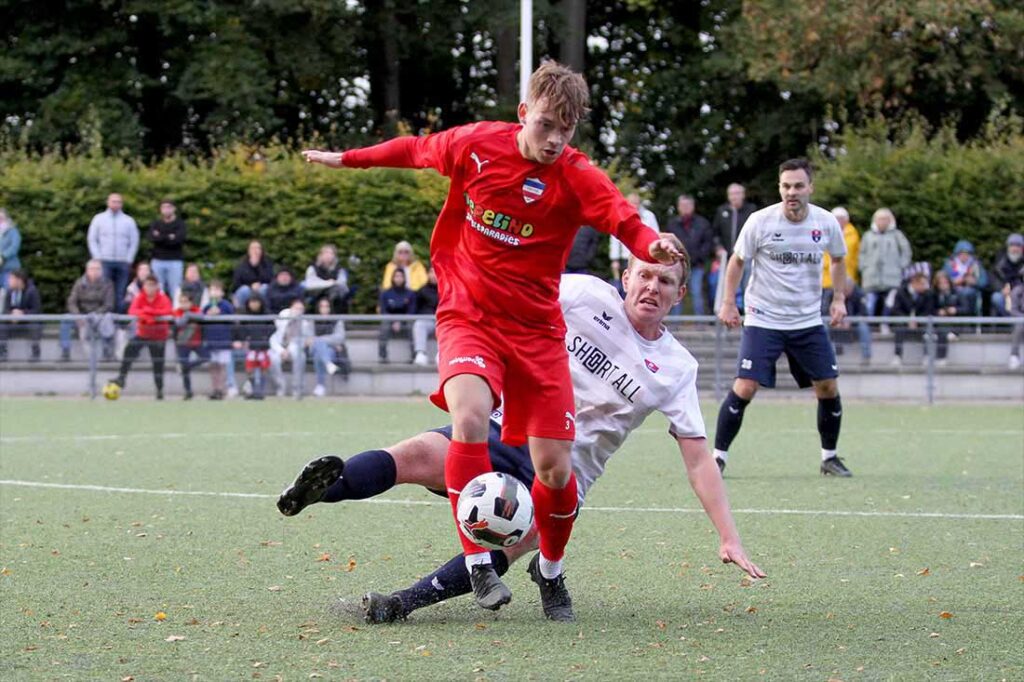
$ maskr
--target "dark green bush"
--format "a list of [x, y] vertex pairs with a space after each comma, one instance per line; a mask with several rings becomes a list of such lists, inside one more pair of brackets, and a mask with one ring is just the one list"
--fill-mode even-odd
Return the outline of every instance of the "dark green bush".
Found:
[[914, 260], [928, 260], [936, 267], [948, 258], [957, 240], [966, 238], [973, 243], [983, 263], [990, 268], [1009, 233], [1024, 231], [1024, 141], [1019, 118], [1010, 117], [993, 121], [983, 138], [967, 144], [958, 143], [951, 127], [932, 133], [919, 121], [906, 121], [893, 141], [886, 132], [891, 128], [880, 122], [849, 133], [838, 140], [838, 146], [845, 150], [836, 161], [817, 160], [815, 203], [825, 206], [846, 205], [854, 223], [861, 231], [868, 229], [873, 212], [880, 207], [890, 207], [914, 248]]
[[[205, 278], [215, 276], [230, 279], [234, 265], [244, 253], [249, 239], [259, 237], [273, 261], [304, 271], [323, 242], [337, 244], [342, 261], [355, 254], [362, 263], [349, 274], [361, 287], [355, 310], [372, 312], [374, 288], [397, 240], [408, 239], [422, 258], [427, 258], [430, 233], [447, 191], [447, 180], [431, 171], [370, 170], [337, 171], [306, 165], [297, 154], [280, 147], [262, 151], [265, 157], [255, 160], [247, 150], [239, 148], [198, 163], [172, 157], [150, 167], [94, 154], [67, 158], [56, 155], [32, 156], [10, 153], [0, 158], [0, 206], [6, 206], [23, 233], [22, 261], [39, 286], [47, 312], [63, 312], [65, 297], [88, 257], [86, 234], [92, 215], [105, 209], [105, 195], [116, 190], [125, 196], [125, 210], [136, 219], [142, 231], [156, 216], [159, 200], [173, 197], [189, 227], [186, 259], [200, 262]], [[140, 256], [148, 256], [148, 244], [143, 235]]]

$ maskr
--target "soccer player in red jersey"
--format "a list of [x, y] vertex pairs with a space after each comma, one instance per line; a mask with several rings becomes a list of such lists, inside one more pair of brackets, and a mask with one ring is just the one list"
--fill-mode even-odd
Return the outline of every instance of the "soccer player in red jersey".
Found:
[[[436, 310], [440, 384], [431, 401], [451, 413], [453, 435], [445, 466], [446, 487], [454, 512], [462, 486], [491, 468], [487, 443], [490, 413], [504, 393], [505, 416], [501, 438], [512, 446], [528, 443], [536, 474], [532, 492], [540, 549], [538, 582], [546, 616], [558, 620], [573, 621], [571, 600], [564, 583], [562, 561], [576, 513], [577, 485], [571, 468], [570, 449], [575, 433], [575, 407], [564, 339], [565, 327], [558, 299], [559, 278], [578, 227], [587, 224], [619, 238], [635, 255], [650, 262], [674, 263], [681, 255], [676, 243], [652, 232], [605, 174], [582, 153], [568, 145], [590, 102], [584, 78], [558, 63], [547, 62], [531, 75], [527, 101], [519, 104], [519, 123], [479, 122], [420, 137], [400, 137], [375, 146], [338, 153], [313, 150], [303, 152], [307, 161], [335, 168], [432, 168], [450, 178], [450, 189], [431, 238], [431, 262], [438, 276], [439, 302]], [[491, 566], [489, 553], [459, 532], [478, 605], [494, 610], [510, 601], [511, 594]]]

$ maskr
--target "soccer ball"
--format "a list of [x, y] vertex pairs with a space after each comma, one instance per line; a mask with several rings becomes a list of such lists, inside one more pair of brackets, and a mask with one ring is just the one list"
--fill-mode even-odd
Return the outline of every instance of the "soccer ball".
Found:
[[104, 385], [102, 391], [102, 395], [108, 400], [116, 400], [120, 397], [122, 389], [117, 383], [111, 381]]
[[489, 549], [499, 549], [515, 545], [527, 535], [533, 523], [533, 505], [529, 490], [518, 479], [506, 473], [489, 472], [472, 479], [463, 489], [459, 497], [457, 512], [458, 525], [463, 534], [476, 544]]

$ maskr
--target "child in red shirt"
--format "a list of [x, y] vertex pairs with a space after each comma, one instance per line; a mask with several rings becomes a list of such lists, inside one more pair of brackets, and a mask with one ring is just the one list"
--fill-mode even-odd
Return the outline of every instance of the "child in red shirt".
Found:
[[141, 353], [143, 348], [148, 348], [151, 361], [157, 400], [163, 400], [163, 385], [166, 342], [170, 332], [170, 324], [167, 320], [173, 313], [171, 301], [161, 289], [157, 276], [150, 274], [143, 280], [143, 288], [131, 302], [128, 314], [137, 317], [136, 332], [125, 348], [123, 358], [118, 375], [112, 382], [123, 388], [130, 368]]
[[[532, 494], [541, 548], [530, 569], [540, 588], [545, 615], [556, 620], [574, 620], [571, 602], [563, 581], [562, 560], [576, 512], [577, 488], [571, 468], [570, 449], [574, 435], [575, 409], [564, 339], [565, 327], [558, 301], [559, 278], [579, 225], [587, 224], [619, 238], [638, 258], [672, 264], [681, 254], [674, 243], [652, 232], [604, 173], [568, 144], [587, 109], [589, 96], [584, 78], [565, 67], [548, 61], [531, 76], [528, 100], [519, 105], [519, 123], [480, 122], [421, 137], [397, 138], [372, 147], [335, 153], [312, 150], [304, 152], [307, 161], [334, 167], [433, 168], [451, 179], [449, 192], [431, 239], [431, 260], [438, 277], [437, 337], [439, 345], [440, 388], [430, 400], [452, 414], [453, 438], [446, 460], [446, 483], [454, 511], [461, 488], [474, 477], [491, 470], [487, 446], [489, 415], [504, 393], [503, 440], [515, 446], [528, 442], [536, 473]], [[482, 608], [496, 609], [511, 600], [511, 594], [492, 568], [488, 552], [460, 534], [476, 600]]]

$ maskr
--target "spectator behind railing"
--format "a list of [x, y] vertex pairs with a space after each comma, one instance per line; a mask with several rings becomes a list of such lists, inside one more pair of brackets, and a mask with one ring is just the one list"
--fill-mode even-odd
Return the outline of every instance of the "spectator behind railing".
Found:
[[[177, 216], [175, 203], [169, 199], [164, 199], [159, 206], [160, 217], [149, 225], [147, 235], [152, 244], [150, 258], [153, 271], [157, 276], [165, 292], [170, 297], [176, 297], [182, 280], [184, 267], [184, 247], [186, 240], [186, 223]], [[193, 297], [192, 302], [198, 305], [199, 299]]]
[[209, 354], [209, 367], [212, 389], [209, 399], [214, 400], [221, 400], [231, 393], [233, 387], [237, 396], [234, 375], [234, 362], [232, 350], [233, 332], [233, 324], [228, 322], [216, 323], [217, 316], [234, 314], [234, 309], [230, 302], [226, 300], [223, 284], [220, 280], [212, 280], [208, 288], [209, 301], [203, 308], [203, 314], [207, 317], [203, 329], [203, 335], [205, 346]]
[[957, 308], [960, 315], [965, 316], [975, 316], [980, 314], [980, 291], [986, 289], [988, 280], [987, 274], [980, 262], [975, 256], [975, 250], [973, 245], [970, 241], [961, 239], [957, 242], [951, 256], [946, 262], [943, 269], [949, 277], [958, 300]]
[[102, 261], [104, 275], [114, 283], [115, 299], [120, 302], [117, 312], [124, 312], [131, 302], [125, 303], [125, 292], [130, 276], [131, 266], [137, 254], [139, 243], [139, 231], [135, 220], [129, 215], [123, 212], [123, 197], [117, 193], [111, 193], [107, 198], [107, 209], [93, 217], [88, 228], [87, 239], [90, 257]]
[[90, 344], [95, 333], [102, 339], [102, 356], [104, 360], [113, 360], [113, 342], [115, 327], [112, 316], [114, 309], [114, 290], [113, 283], [103, 276], [102, 264], [99, 260], [93, 259], [87, 262], [83, 276], [76, 280], [67, 299], [67, 311], [72, 314], [83, 314], [91, 316], [88, 320], [65, 321], [60, 324], [60, 333], [61, 361], [70, 361], [71, 345], [71, 330], [77, 327], [78, 336], [83, 344]]
[[[691, 269], [688, 284], [688, 297], [693, 303], [693, 315], [705, 315], [706, 292], [704, 284], [706, 267], [710, 265], [714, 250], [714, 239], [709, 221], [695, 211], [696, 205], [695, 200], [691, 195], [680, 194], [677, 199], [677, 215], [667, 222], [665, 230], [679, 238], [690, 257]], [[683, 305], [681, 301], [672, 308], [671, 314], [683, 314]]]
[[1014, 233], [1007, 238], [1005, 251], [998, 258], [992, 272], [991, 314], [995, 316], [1005, 316], [1011, 314], [1009, 305], [1011, 291], [1017, 286], [1024, 283], [1024, 236], [1018, 233]]
[[318, 300], [325, 298], [330, 302], [332, 312], [341, 314], [347, 312], [350, 291], [348, 284], [348, 273], [340, 264], [335, 246], [331, 244], [321, 246], [314, 263], [308, 266], [303, 283], [303, 289], [307, 298], [307, 303], [318, 306]]
[[263, 296], [266, 288], [272, 280], [274, 275], [273, 262], [266, 256], [262, 245], [259, 241], [254, 239], [248, 245], [247, 252], [236, 265], [233, 275], [232, 284], [234, 302], [235, 308], [244, 308], [247, 300], [254, 294]]
[[182, 293], [187, 293], [191, 301], [196, 302], [201, 308], [205, 308], [209, 301], [209, 295], [206, 284], [202, 280], [200, 269], [198, 263], [191, 263], [186, 266], [184, 273], [184, 278], [180, 285], [173, 293], [173, 301], [176, 303]]
[[[849, 214], [846, 208], [840, 206], [832, 209], [832, 213], [842, 227], [844, 240], [847, 248], [847, 254], [844, 258], [847, 279], [857, 285], [859, 272], [858, 270], [860, 243], [860, 235], [856, 227], [851, 224]], [[831, 256], [826, 252], [823, 257], [822, 265], [823, 311], [827, 311], [833, 297], [833, 285], [831, 275]]]
[[273, 314], [277, 314], [289, 308], [295, 300], [304, 298], [301, 283], [297, 282], [291, 269], [282, 265], [278, 270], [273, 281], [267, 286], [264, 298], [268, 305], [268, 311]]
[[392, 274], [397, 270], [403, 271], [406, 287], [412, 291], [416, 291], [427, 282], [427, 271], [423, 263], [416, 257], [412, 245], [406, 241], [400, 241], [395, 245], [392, 260], [386, 265], [383, 275], [381, 286], [381, 291], [389, 289], [392, 285]]
[[[430, 362], [427, 352], [427, 343], [429, 336], [435, 333], [436, 327], [436, 319], [414, 320], [412, 329], [414, 357], [413, 362], [419, 366], [428, 366]], [[416, 292], [414, 307], [414, 313], [422, 315], [435, 315], [438, 303], [438, 293], [437, 278], [434, 269], [431, 265], [428, 269], [428, 282]]]
[[[277, 397], [283, 397], [286, 392], [286, 381], [283, 369], [283, 363], [290, 360], [297, 369], [297, 373], [304, 370], [306, 358], [304, 349], [311, 344], [316, 332], [311, 319], [299, 319], [305, 314], [305, 306], [300, 296], [293, 299], [289, 306], [281, 310], [275, 323], [276, 329], [270, 340], [270, 367], [276, 387]], [[291, 388], [294, 395], [299, 395], [300, 387], [296, 385]]]
[[[201, 308], [193, 301], [187, 292], [182, 292], [173, 314], [175, 318], [175, 345], [184, 391], [184, 400], [191, 400], [193, 396], [191, 377], [191, 370], [197, 367], [207, 360], [209, 356], [208, 350], [203, 344], [201, 321], [198, 319], [202, 312]], [[191, 359], [194, 354], [196, 359]]]
[[[347, 378], [351, 367], [345, 343], [346, 339], [346, 332], [344, 320], [332, 321], [316, 321], [314, 327], [315, 336], [307, 341], [313, 357], [316, 382], [312, 395], [319, 397], [326, 395], [326, 377], [341, 372], [343, 377]], [[315, 311], [317, 315], [332, 315], [332, 309], [329, 298], [319, 298]]]
[[1012, 288], [1009, 298], [1009, 315], [1020, 320], [1013, 328], [1011, 340], [1011, 350], [1007, 365], [1011, 371], [1019, 370], [1021, 366], [1021, 348], [1024, 343], [1024, 282]]
[[4, 208], [0, 208], [0, 290], [7, 289], [7, 279], [10, 273], [21, 268], [19, 255], [22, 238], [17, 226]]
[[[948, 275], [945, 271], [940, 269], [934, 274], [932, 285], [935, 298], [936, 314], [941, 317], [956, 317], [959, 313], [959, 299], [953, 288]], [[944, 326], [936, 330], [951, 341], [956, 339], [960, 328], [953, 326]]]
[[266, 320], [240, 322], [236, 328], [234, 346], [245, 351], [245, 367], [252, 390], [244, 397], [251, 400], [263, 400], [265, 396], [265, 374], [270, 366], [269, 350], [271, 337], [275, 330], [273, 319], [268, 316], [262, 297], [255, 295], [249, 297], [241, 314], [266, 316]]
[[[903, 282], [903, 272], [911, 264], [912, 252], [911, 245], [902, 231], [898, 229], [895, 217], [889, 208], [879, 208], [873, 215], [870, 230], [862, 236], [859, 254], [859, 266], [862, 278], [861, 285], [865, 293], [865, 302], [869, 314], [873, 316], [890, 314], [889, 310], [893, 296]], [[887, 325], [882, 324], [883, 333], [888, 333]]]
[[170, 325], [168, 321], [158, 318], [172, 316], [172, 306], [170, 300], [160, 288], [158, 278], [150, 272], [143, 281], [143, 289], [135, 298], [129, 307], [128, 314], [138, 317], [135, 336], [127, 343], [118, 376], [110, 381], [123, 389], [132, 365], [144, 348], [148, 349], [151, 361], [157, 400], [163, 400], [163, 384], [166, 342], [169, 336]]
[[[924, 318], [937, 315], [936, 296], [929, 286], [930, 268], [928, 262], [919, 262], [907, 268], [907, 282], [896, 291], [891, 314], [897, 317], [907, 317]], [[903, 348], [906, 340], [925, 340], [925, 323], [913, 320], [908, 323], [894, 323], [895, 349], [893, 364], [899, 367], [903, 362]], [[936, 349], [937, 365], [945, 366], [948, 345], [946, 330], [942, 328], [936, 328], [937, 345]], [[927, 363], [927, 353], [922, 360]]]
[[[0, 314], [7, 314], [21, 317], [36, 315], [42, 312], [40, 296], [34, 284], [28, 277], [24, 270], [19, 269], [9, 272], [7, 285], [0, 300]], [[42, 324], [20, 320], [12, 322], [0, 322], [0, 362], [7, 361], [7, 339], [16, 336], [31, 339], [31, 362], [38, 362], [41, 357], [40, 341], [42, 334]]]
[[[401, 315], [412, 314], [415, 309], [415, 293], [406, 286], [405, 272], [400, 268], [394, 268], [391, 274], [390, 286], [381, 292], [379, 300], [379, 314], [384, 315]], [[408, 331], [407, 323], [400, 321], [382, 321], [380, 325], [380, 334], [378, 348], [379, 361], [384, 364], [389, 363], [388, 352], [388, 342], [391, 338], [407, 335]]]

